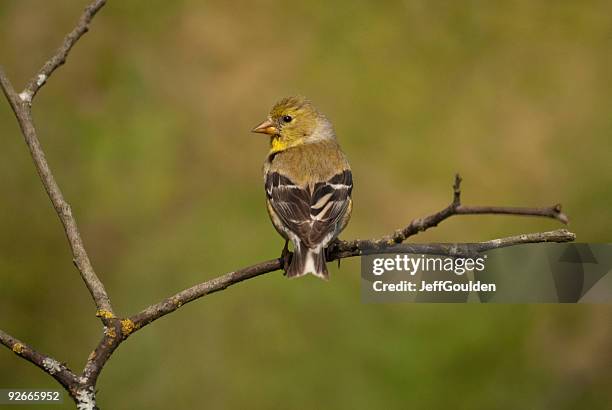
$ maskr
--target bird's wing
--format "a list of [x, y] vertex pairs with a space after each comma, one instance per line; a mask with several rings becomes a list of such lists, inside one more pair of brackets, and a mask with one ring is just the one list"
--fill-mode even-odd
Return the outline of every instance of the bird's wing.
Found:
[[352, 190], [352, 175], [350, 170], [345, 170], [326, 181], [316, 183], [311, 190], [307, 187], [301, 187], [286, 177], [276, 172], [271, 172], [267, 175], [265, 185], [267, 195], [272, 207], [288, 229], [296, 235], [308, 248], [315, 248], [325, 242], [325, 246], [336, 232], [337, 223], [345, 214], [350, 202], [350, 197]]

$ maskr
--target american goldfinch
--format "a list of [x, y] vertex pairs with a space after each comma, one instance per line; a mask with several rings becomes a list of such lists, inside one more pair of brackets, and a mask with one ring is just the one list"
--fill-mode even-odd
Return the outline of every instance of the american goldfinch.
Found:
[[329, 275], [325, 261], [325, 249], [348, 224], [352, 208], [352, 174], [348, 162], [337, 141], [331, 122], [303, 97], [290, 97], [281, 100], [272, 108], [267, 119], [251, 131], [270, 135], [270, 150], [264, 164], [264, 179], [268, 212], [275, 228], [286, 239], [283, 255], [287, 253], [287, 241], [292, 240], [294, 253], [286, 273], [287, 277], [298, 277], [310, 273], [326, 280]]

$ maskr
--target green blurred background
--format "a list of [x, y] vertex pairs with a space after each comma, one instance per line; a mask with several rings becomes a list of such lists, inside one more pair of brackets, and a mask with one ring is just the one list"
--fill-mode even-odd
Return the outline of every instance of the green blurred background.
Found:
[[[354, 214], [343, 238], [381, 236], [450, 202], [453, 172], [464, 175], [464, 203], [536, 206], [562, 202], [580, 242], [609, 242], [612, 175], [612, 5], [608, 2], [366, 1], [110, 1], [95, 19], [92, 28], [37, 98], [34, 114], [50, 165], [75, 213], [92, 260], [119, 313], [127, 315], [188, 286], [252, 263], [278, 256], [282, 245], [265, 212], [261, 168], [267, 149], [267, 138], [249, 133], [281, 96], [306, 94], [332, 120], [355, 173]], [[363, 305], [360, 299], [358, 258], [332, 267], [329, 284], [311, 277], [289, 282], [277, 271], [200, 300], [140, 331], [117, 351], [100, 377], [98, 400], [102, 409], [231, 408], [599, 409], [610, 408], [612, 371], [611, 306], [499, 305]], [[94, 306], [72, 263], [63, 231], [42, 188], [7, 102], [0, 103], [0, 328], [79, 369], [102, 334]], [[3, 0], [0, 4], [0, 61], [18, 89], [30, 78], [74, 24], [86, 1]], [[416, 241], [471, 241], [560, 227], [555, 221], [501, 216], [458, 217], [412, 239]], [[56, 387], [54, 380], [5, 349], [0, 349], [0, 387]]]

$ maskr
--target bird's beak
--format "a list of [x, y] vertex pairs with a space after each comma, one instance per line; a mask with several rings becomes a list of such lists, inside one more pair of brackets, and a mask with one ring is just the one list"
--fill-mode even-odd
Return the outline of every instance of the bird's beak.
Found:
[[278, 129], [275, 127], [273, 122], [269, 119], [268, 119], [263, 122], [254, 128], [253, 127], [252, 132], [257, 133], [261, 133], [270, 135], [274, 135], [278, 134]]

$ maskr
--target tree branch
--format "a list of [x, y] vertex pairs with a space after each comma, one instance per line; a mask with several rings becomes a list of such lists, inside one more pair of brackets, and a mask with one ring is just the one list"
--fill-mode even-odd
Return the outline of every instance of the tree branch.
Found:
[[[399, 245], [395, 244], [372, 248], [371, 244], [377, 242], [369, 240], [359, 240], [348, 242], [339, 241], [328, 255], [328, 261], [343, 259], [379, 251], [383, 253], [400, 251], [409, 253], [438, 255], [459, 256], [469, 255], [493, 249], [506, 247], [529, 243], [554, 242], [569, 242], [575, 240], [575, 234], [563, 229], [539, 233], [524, 234], [472, 244], [405, 244]], [[137, 314], [128, 318], [133, 322], [135, 331], [172, 312], [192, 301], [212, 293], [220, 291], [240, 282], [268, 273], [282, 269], [282, 261], [280, 258], [266, 261], [229, 273], [191, 287], [146, 308]]]
[[409, 237], [436, 226], [441, 222], [454, 215], [498, 214], [545, 217], [555, 219], [565, 224], [569, 221], [567, 216], [561, 210], [561, 205], [559, 204], [549, 207], [532, 208], [524, 207], [474, 206], [465, 206], [461, 204], [461, 185], [462, 179], [459, 174], [456, 174], [453, 186], [453, 199], [452, 203], [442, 210], [426, 217], [413, 220], [408, 226], [395, 232], [392, 236], [384, 238], [379, 242], [391, 241], [395, 243], [400, 243], [404, 241]]
[[38, 352], [26, 344], [4, 332], [0, 329], [0, 342], [20, 357], [32, 363], [51, 376], [55, 379], [68, 391], [72, 391], [78, 383], [76, 375], [66, 365], [47, 355]]
[[[343, 241], [339, 240], [330, 245], [327, 250], [327, 260], [332, 261], [369, 253], [397, 251], [455, 256], [459, 256], [462, 248], [464, 253], [476, 253], [492, 249], [528, 243], [551, 242], [566, 242], [575, 240], [575, 234], [563, 229], [540, 233], [525, 234], [472, 244], [406, 244], [399, 246], [407, 238], [435, 226], [454, 215], [479, 214], [483, 213], [537, 216], [544, 216], [567, 222], [568, 218], [560, 211], [560, 205], [550, 208], [513, 208], [507, 207], [461, 206], [461, 177], [457, 173], [453, 187], [453, 199], [450, 205], [440, 211], [422, 218], [414, 219], [408, 226], [380, 239]], [[273, 259], [232, 272], [189, 288], [148, 307], [128, 319], [134, 323], [134, 330], [138, 330], [159, 318], [176, 310], [183, 305], [204, 296], [227, 288], [232, 285], [254, 277], [281, 269], [283, 262], [279, 259]]]
[[[85, 248], [75, 219], [70, 206], [64, 197], [51, 171], [38, 138], [31, 111], [31, 98], [23, 100], [23, 95], [31, 92], [33, 96], [41, 85], [36, 84], [30, 88], [32, 83], [18, 96], [4, 71], [0, 66], [0, 85], [14, 113], [33, 160], [37, 171], [45, 189], [64, 228], [73, 256], [73, 262], [78, 269], [90, 293], [103, 320], [107, 320], [114, 315], [111, 303], [104, 286], [94, 271]], [[95, 13], [106, 2], [98, 0], [87, 7], [76, 28], [66, 38], [63, 44], [40, 71], [50, 75], [65, 60], [68, 53], [74, 44], [86, 30], [89, 22]]]
[[373, 249], [349, 250], [338, 255], [342, 257], [346, 255], [356, 256], [352, 254], [362, 251], [358, 254], [385, 253], [404, 253], [438, 255], [456, 257], [463, 257], [476, 256], [481, 253], [489, 250], [503, 248], [525, 244], [553, 242], [558, 243], [575, 241], [576, 235], [566, 229], [559, 229], [551, 231], [524, 234], [481, 242], [473, 243], [444, 243], [422, 244], [402, 244], [390, 245], [386, 247]]
[[392, 245], [400, 244], [410, 237], [436, 226], [443, 221], [455, 215], [499, 214], [525, 216], [546, 217], [555, 219], [567, 225], [569, 219], [565, 214], [561, 212], [561, 205], [556, 205], [552, 207], [529, 208], [519, 207], [465, 206], [461, 204], [461, 185], [462, 179], [459, 174], [456, 174], [453, 186], [453, 197], [452, 201], [448, 206], [437, 212], [430, 215], [412, 220], [406, 227], [396, 230], [393, 234], [374, 240], [364, 240], [342, 241], [332, 244], [332, 250], [342, 255], [346, 252], [351, 253], [358, 250], [367, 250], [371, 252], [378, 250], [384, 250]]
[[89, 25], [96, 14], [105, 4], [107, 0], [96, 0], [87, 6], [80, 17], [76, 27], [65, 37], [61, 46], [57, 49], [55, 54], [40, 68], [38, 72], [28, 83], [24, 90], [19, 96], [22, 101], [30, 105], [38, 92], [54, 72], [58, 68], [65, 63], [69, 53], [78, 40], [89, 30]]

